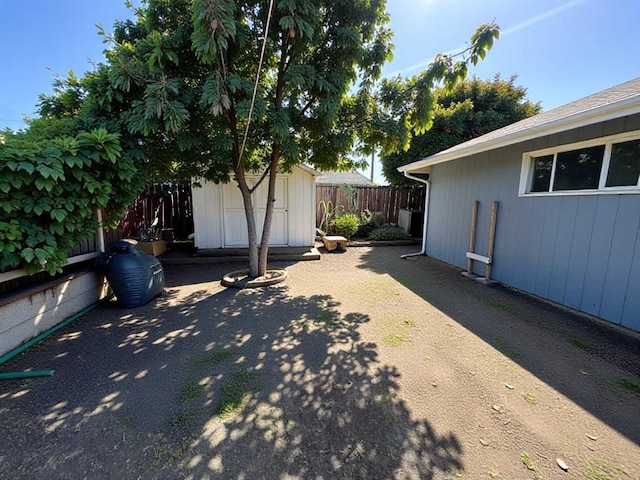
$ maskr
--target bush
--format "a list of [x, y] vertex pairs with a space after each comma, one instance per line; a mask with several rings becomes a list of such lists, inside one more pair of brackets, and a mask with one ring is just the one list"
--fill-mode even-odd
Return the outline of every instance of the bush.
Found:
[[338, 217], [331, 223], [333, 231], [338, 235], [341, 235], [347, 238], [349, 238], [355, 234], [358, 231], [359, 223], [358, 217], [354, 214], [350, 213], [346, 213]]
[[398, 227], [381, 227], [372, 231], [369, 236], [369, 240], [380, 241], [411, 240], [409, 239], [413, 238]]
[[360, 215], [360, 225], [356, 234], [357, 237], [368, 237], [371, 232], [382, 224], [382, 212], [372, 212], [366, 208]]
[[102, 221], [107, 226], [113, 224], [135, 197], [141, 184], [134, 156], [122, 151], [118, 134], [111, 134], [102, 128], [89, 133], [83, 132], [74, 137], [35, 140], [22, 133], [6, 135], [0, 149], [0, 271], [24, 267], [29, 274], [44, 270], [52, 275], [61, 271], [66, 262], [67, 250], [75, 246], [82, 240], [93, 237], [97, 224], [95, 213], [97, 209], [106, 209], [110, 212]]

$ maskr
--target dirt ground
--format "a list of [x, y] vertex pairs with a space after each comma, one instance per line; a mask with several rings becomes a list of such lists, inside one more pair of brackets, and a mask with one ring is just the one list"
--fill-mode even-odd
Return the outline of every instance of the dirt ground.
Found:
[[640, 336], [574, 315], [502, 287], [485, 287], [462, 277], [456, 269], [423, 256], [399, 260], [411, 247], [350, 248], [346, 253], [325, 254], [320, 261], [280, 264], [288, 268], [290, 278], [278, 286], [251, 292], [220, 288], [219, 279], [238, 265], [166, 266], [167, 293], [144, 307], [124, 310], [112, 302], [98, 308], [2, 367], [2, 371], [53, 368], [55, 376], [0, 382], [0, 478], [178, 479], [540, 479], [639, 480], [640, 472]]

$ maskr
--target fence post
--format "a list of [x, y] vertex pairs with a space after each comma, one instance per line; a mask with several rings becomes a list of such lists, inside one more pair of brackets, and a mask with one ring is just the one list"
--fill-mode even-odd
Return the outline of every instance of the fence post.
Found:
[[101, 209], [97, 209], [96, 214], [97, 214], [98, 226], [96, 234], [97, 242], [97, 248], [98, 252], [105, 252], [105, 241], [103, 224], [102, 211]]

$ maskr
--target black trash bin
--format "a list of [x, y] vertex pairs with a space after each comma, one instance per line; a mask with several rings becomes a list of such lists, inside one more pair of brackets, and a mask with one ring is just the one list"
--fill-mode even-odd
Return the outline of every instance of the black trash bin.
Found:
[[126, 241], [118, 241], [106, 252], [99, 257], [96, 263], [97, 267], [104, 271], [106, 277], [121, 306], [128, 307], [137, 307], [145, 304], [164, 291], [164, 277], [162, 264], [153, 256], [145, 253], [136, 245]]

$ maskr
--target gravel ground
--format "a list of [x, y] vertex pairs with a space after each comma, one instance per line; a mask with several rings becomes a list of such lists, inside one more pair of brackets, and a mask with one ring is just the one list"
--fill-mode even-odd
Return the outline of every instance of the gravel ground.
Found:
[[290, 274], [285, 283], [267, 289], [239, 291], [220, 288], [220, 277], [238, 265], [166, 266], [167, 293], [144, 307], [124, 310], [113, 303], [105, 304], [3, 366], [3, 371], [54, 368], [54, 377], [0, 382], [0, 478], [191, 479], [391, 479], [640, 479], [640, 336], [565, 311], [501, 287], [485, 287], [462, 277], [458, 270], [426, 257], [398, 258], [411, 247], [350, 248], [346, 253], [325, 254], [320, 261], [285, 264]]

